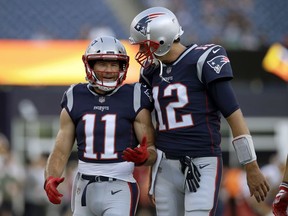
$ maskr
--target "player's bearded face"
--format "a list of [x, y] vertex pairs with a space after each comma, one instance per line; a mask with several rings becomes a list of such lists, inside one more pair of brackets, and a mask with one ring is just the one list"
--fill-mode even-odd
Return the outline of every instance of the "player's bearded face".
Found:
[[112, 82], [116, 81], [119, 76], [120, 66], [118, 61], [97, 61], [94, 65], [93, 69], [97, 77], [97, 79], [103, 82]]

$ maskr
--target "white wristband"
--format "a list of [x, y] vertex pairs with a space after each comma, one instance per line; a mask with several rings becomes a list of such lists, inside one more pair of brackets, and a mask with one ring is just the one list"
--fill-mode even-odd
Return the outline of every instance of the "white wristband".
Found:
[[240, 164], [244, 165], [251, 162], [256, 160], [257, 159], [253, 142], [252, 137], [251, 135], [242, 135], [235, 137], [232, 141], [232, 143], [239, 161], [240, 163]]

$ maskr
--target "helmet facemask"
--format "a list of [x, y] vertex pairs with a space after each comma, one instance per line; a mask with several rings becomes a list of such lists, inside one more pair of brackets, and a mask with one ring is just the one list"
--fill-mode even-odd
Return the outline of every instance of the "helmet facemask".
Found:
[[[127, 71], [129, 66], [129, 56], [127, 56], [125, 48], [120, 41], [113, 37], [108, 36], [104, 37], [97, 38], [91, 42], [82, 58], [85, 66], [86, 74], [86, 80], [89, 81], [90, 85], [99, 89], [103, 91], [112, 91], [117, 87], [121, 85], [126, 78]], [[106, 68], [100, 71], [95, 71], [94, 66], [97, 61], [107, 61], [112, 62], [113, 68], [115, 65], [113, 62], [118, 62], [119, 66], [119, 70], [115, 70], [107, 71]]]
[[[135, 54], [135, 59], [143, 68], [147, 68], [148, 67], [152, 64], [157, 62], [157, 57], [156, 59], [155, 54], [156, 50], [159, 48], [159, 44], [160, 43], [149, 40], [145, 40], [144, 42], [138, 43], [140, 47], [140, 48], [136, 55]], [[136, 42], [135, 44], [137, 44]]]
[[[93, 55], [83, 56], [83, 60], [85, 65], [86, 71], [86, 80], [89, 81], [90, 85], [99, 89], [103, 91], [111, 91], [115, 89], [117, 87], [122, 84], [126, 77], [128, 66], [126, 62], [127, 62], [127, 57], [129, 56], [112, 55], [108, 54], [109, 55], [103, 54], [105, 55]], [[115, 61], [119, 62], [119, 70], [117, 71], [110, 71], [106, 70], [100, 71], [96, 71], [94, 70], [94, 66], [97, 61], [108, 61], [112, 62]]]

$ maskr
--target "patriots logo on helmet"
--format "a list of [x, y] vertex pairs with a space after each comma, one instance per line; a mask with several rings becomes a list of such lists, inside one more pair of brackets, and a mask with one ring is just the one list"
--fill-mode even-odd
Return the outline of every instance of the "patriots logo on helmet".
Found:
[[221, 55], [219, 56], [214, 57], [212, 60], [211, 60], [207, 62], [210, 67], [213, 68], [216, 73], [219, 74], [222, 68], [226, 63], [230, 62], [230, 61], [227, 56]]
[[153, 19], [165, 14], [166, 13], [152, 13], [154, 14], [149, 14], [149, 15], [144, 17], [136, 24], [134, 28], [139, 32], [144, 35], [146, 36], [147, 32], [147, 27], [148, 23], [152, 21]]

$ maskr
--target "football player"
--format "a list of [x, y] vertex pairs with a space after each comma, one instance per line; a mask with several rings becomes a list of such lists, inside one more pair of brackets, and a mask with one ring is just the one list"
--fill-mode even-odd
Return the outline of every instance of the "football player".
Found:
[[135, 58], [141, 66], [141, 74], [140, 81], [151, 88], [156, 112], [157, 126], [155, 143], [158, 153], [158, 158], [153, 168], [150, 194], [154, 192], [156, 204], [157, 215], [173, 216], [177, 215], [194, 216], [210, 216], [215, 214], [222, 173], [222, 162], [220, 124], [221, 114], [225, 117], [230, 126], [233, 136], [232, 142], [239, 160], [247, 172], [247, 182], [251, 194], [259, 202], [264, 200], [269, 190], [268, 185], [258, 166], [253, 141], [230, 83], [233, 75], [229, 59], [224, 48], [219, 45], [213, 44], [185, 46], [179, 41], [183, 31], [174, 13], [164, 7], [152, 7], [141, 12], [133, 20], [130, 27], [130, 43], [140, 46]]
[[45, 170], [45, 190], [50, 201], [55, 204], [60, 204], [62, 195], [57, 188], [60, 183], [64, 181], [63, 173], [75, 141], [77, 145], [78, 161], [78, 169], [73, 185], [71, 205], [73, 216], [115, 215], [124, 216], [130, 216], [135, 214], [139, 198], [139, 188], [133, 176], [134, 166], [147, 165], [153, 164], [157, 156], [154, 145], [154, 130], [150, 113], [153, 107], [152, 99], [148, 89], [139, 83], [129, 84], [123, 84], [129, 65], [129, 58], [123, 45], [116, 38], [107, 36], [97, 38], [91, 42], [82, 58], [85, 66], [87, 83], [81, 83], [73, 85], [64, 93], [61, 103], [62, 109], [60, 116], [60, 127], [54, 147], [49, 157]]
[[273, 212], [275, 216], [288, 216], [288, 208], [287, 210], [288, 204], [288, 154], [287, 156], [286, 165], [285, 169], [282, 183], [280, 184], [279, 191], [274, 200], [273, 205]]

